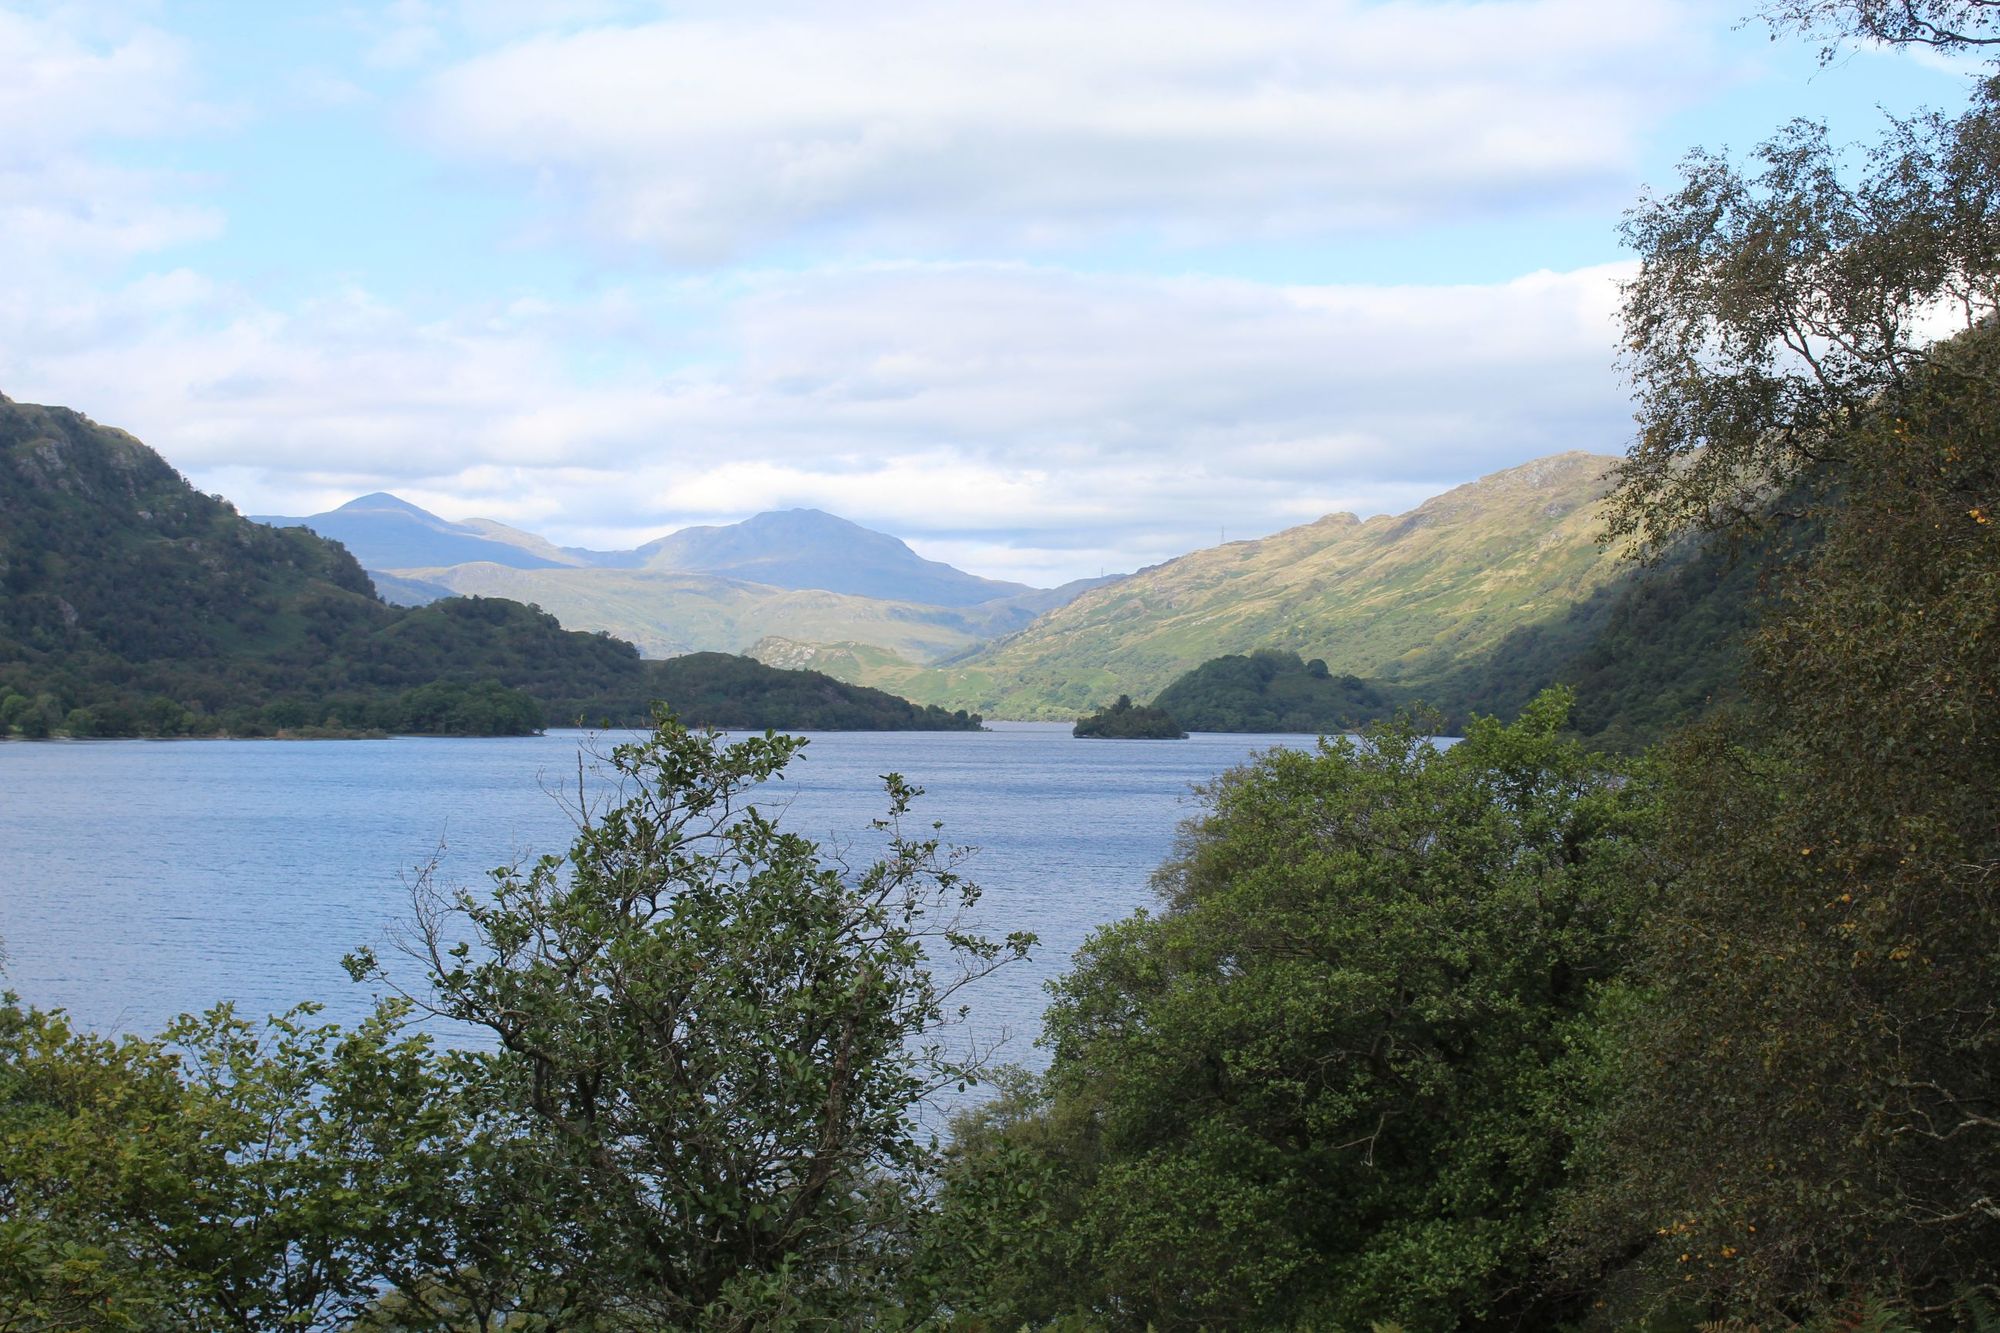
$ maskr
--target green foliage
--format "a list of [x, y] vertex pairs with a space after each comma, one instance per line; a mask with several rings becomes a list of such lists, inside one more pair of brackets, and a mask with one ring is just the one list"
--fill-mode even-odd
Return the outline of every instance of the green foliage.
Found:
[[[1985, 82], [1964, 114], [1897, 123], [1852, 185], [1821, 130], [1796, 125], [1761, 151], [1755, 175], [1698, 154], [1679, 193], [1641, 206], [1628, 231], [1643, 260], [1625, 307], [1644, 425], [1616, 504], [1620, 525], [1657, 540], [1695, 526], [1738, 527], [1781, 486], [1816, 542], [1786, 556], [1737, 713], [1684, 737], [1665, 755], [1669, 794], [1657, 854], [1669, 886], [1650, 912], [1636, 981], [1645, 996], [1610, 1033], [1612, 1109], [1585, 1139], [1583, 1183], [1564, 1205], [1573, 1272], [1634, 1310], [1687, 1301], [1740, 1319], [1833, 1321], [1871, 1297], [1919, 1327], [1952, 1327], [2000, 1287], [2000, 1188], [2000, 1020], [1990, 982], [2000, 964], [2000, 709], [2000, 543], [1995, 542], [2000, 353], [1990, 199], [2000, 148], [2000, 83]], [[1834, 2], [1771, 6], [1771, 13], [1898, 41], [1981, 42], [1990, 17], [1979, 3], [1880, 5]], [[1966, 330], [1932, 342], [1933, 320], [1947, 310]]]
[[1358, 1327], [1389, 1318], [1421, 1331], [1485, 1323], [1546, 1327], [1569, 1308], [1532, 1284], [1537, 1253], [1586, 1082], [1572, 1054], [1625, 954], [1652, 788], [1560, 739], [1567, 699], [1552, 693], [1511, 727], [1481, 721], [1459, 746], [1439, 751], [1408, 725], [1374, 731], [1366, 742], [1324, 739], [1315, 753], [1276, 751], [1214, 783], [1158, 881], [1164, 909], [1099, 931], [1058, 986], [1047, 1029], [1055, 1053], [1049, 1072], [964, 1125], [945, 1179], [932, 1263], [964, 1273], [961, 1304], [1008, 1326], [1077, 1314], [1117, 1327]]
[[1262, 648], [1249, 654], [1216, 658], [1177, 679], [1156, 697], [1151, 707], [1165, 711], [1192, 730], [1220, 732], [1283, 732], [1329, 734], [1350, 731], [1392, 715], [1395, 710], [1387, 691], [1351, 675], [1333, 676], [1324, 660], [1302, 661], [1297, 653]]
[[310, 1008], [270, 1021], [261, 1034], [223, 1008], [178, 1022], [161, 1040], [114, 1043], [72, 1030], [60, 1015], [22, 1009], [11, 995], [0, 1006], [0, 1310], [0, 1329], [241, 1329], [323, 1326], [360, 1314], [413, 1263], [434, 1264], [449, 1256], [464, 1183], [478, 1168], [479, 1133], [465, 1121], [459, 1063], [436, 1058], [424, 1038], [400, 1036], [393, 1005], [351, 1032], [312, 1024]]
[[1129, 695], [1120, 695], [1113, 703], [1076, 722], [1072, 735], [1081, 738], [1140, 739], [1186, 739], [1187, 733], [1176, 719], [1160, 707], [1135, 705]]
[[391, 711], [385, 711], [383, 729], [400, 733], [477, 736], [538, 734], [542, 727], [541, 707], [531, 695], [504, 687], [490, 679], [471, 685], [455, 682], [433, 682], [402, 693], [396, 700]]
[[1822, 546], [1790, 570], [1783, 611], [1757, 636], [1752, 698], [1741, 719], [1693, 734], [1671, 752], [1672, 793], [1659, 855], [1678, 887], [1649, 914], [1647, 982], [1651, 998], [1620, 1044], [1627, 1053], [1618, 1108], [1598, 1137], [1599, 1166], [1572, 1216], [1580, 1254], [1607, 1263], [1639, 1246], [1658, 1286], [1692, 1288], [1747, 1315], [1812, 1308], [1847, 1292], [1882, 1287], [1921, 1306], [1949, 1305], [1964, 1288], [1993, 1290], [2000, 1223], [1991, 1202], [2000, 1172], [2000, 1008], [1991, 987], [2000, 957], [2000, 525], [2000, 464], [1990, 443], [2000, 428], [2000, 333], [1989, 327], [1930, 350], [1926, 366], [1834, 442], [1846, 464]]
[[[1656, 548], [1689, 529], [1753, 525], [1774, 489], [1837, 482], [1846, 424], [1879, 394], [1902, 385], [1928, 362], [1939, 319], [1970, 330], [2000, 314], [2000, 250], [1991, 237], [1991, 173], [2000, 130], [2000, 82], [1987, 81], [1956, 120], [1934, 115], [1896, 123], [1858, 182], [1842, 179], [1843, 152], [1818, 125], [1797, 121], [1759, 149], [1752, 172], [1699, 149], [1685, 161], [1679, 190], [1643, 200], [1628, 218], [1624, 239], [1642, 256], [1639, 276], [1625, 288], [1624, 324], [1642, 431], [1620, 469], [1610, 513], [1613, 532], [1634, 534]], [[1809, 2], [1775, 7], [1797, 11], [1973, 11], [1977, 3], [1909, 6]]]
[[937, 1030], [958, 987], [1028, 950], [1029, 936], [990, 941], [965, 930], [960, 917], [978, 896], [934, 837], [907, 837], [901, 828], [916, 790], [889, 774], [885, 857], [854, 877], [746, 802], [754, 788], [776, 780], [804, 741], [769, 735], [728, 745], [664, 721], [646, 741], [617, 747], [608, 762], [621, 787], [617, 803], [584, 819], [570, 853], [497, 874], [490, 898], [464, 893], [424, 901], [414, 948], [429, 973], [426, 1007], [493, 1032], [502, 1049], [488, 1064], [495, 1107], [538, 1146], [532, 1185], [550, 1215], [580, 1229], [575, 1262], [542, 1272], [645, 1327], [761, 1327], [811, 1311], [859, 1318], [876, 1298], [879, 1231], [926, 1158], [912, 1110], [933, 1089], [970, 1080], [974, 1068], [950, 1054]]

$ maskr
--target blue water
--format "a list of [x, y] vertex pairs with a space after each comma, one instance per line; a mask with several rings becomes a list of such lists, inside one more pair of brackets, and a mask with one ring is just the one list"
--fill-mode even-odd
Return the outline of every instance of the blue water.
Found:
[[[247, 1016], [280, 1012], [306, 999], [326, 1003], [328, 1018], [354, 1020], [373, 1002], [338, 966], [344, 952], [383, 941], [409, 914], [409, 879], [435, 856], [438, 882], [478, 886], [491, 868], [567, 847], [574, 827], [553, 789], [575, 785], [582, 732], [556, 731], [541, 737], [485, 740], [89, 742], [0, 744], [0, 935], [8, 954], [4, 984], [33, 1005], [66, 1008], [80, 1023], [104, 1032], [153, 1033], [176, 1015], [229, 999]], [[915, 814], [943, 822], [945, 839], [977, 848], [964, 871], [985, 890], [977, 915], [992, 932], [1035, 931], [1042, 941], [1032, 960], [985, 979], [965, 997], [974, 1009], [964, 1037], [986, 1043], [1005, 1037], [1004, 1058], [1034, 1065], [1044, 989], [1092, 929], [1152, 903], [1147, 878], [1170, 850], [1177, 824], [1196, 810], [1190, 788], [1274, 745], [1310, 745], [1308, 736], [1198, 735], [1185, 742], [1074, 741], [1062, 725], [998, 724], [988, 733], [821, 733], [758, 803], [782, 811], [784, 827], [850, 849], [859, 864], [875, 846], [868, 823], [885, 810], [880, 775], [896, 770], [926, 790]]]

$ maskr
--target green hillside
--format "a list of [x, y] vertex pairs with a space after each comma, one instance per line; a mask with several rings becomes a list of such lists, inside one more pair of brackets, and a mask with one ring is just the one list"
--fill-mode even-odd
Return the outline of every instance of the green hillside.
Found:
[[1362, 520], [1341, 513], [1261, 539], [1201, 550], [1086, 593], [1008, 638], [935, 670], [883, 670], [868, 681], [919, 698], [1005, 717], [1069, 717], [1121, 692], [1149, 698], [1185, 672], [1213, 658], [1269, 647], [1325, 661], [1334, 675], [1355, 675], [1416, 688], [1452, 664], [1490, 650], [1517, 628], [1561, 616], [1619, 575], [1620, 562], [1597, 544], [1609, 457], [1569, 452], [1498, 473], [1434, 498], [1407, 514]]
[[977, 722], [809, 673], [776, 671], [753, 662], [697, 664], [664, 676], [629, 644], [601, 634], [569, 631], [538, 609], [503, 599], [453, 598], [416, 608], [389, 607], [375, 597], [367, 576], [342, 547], [303, 528], [278, 529], [245, 520], [223, 500], [196, 492], [166, 461], [131, 436], [67, 410], [0, 400], [0, 735], [177, 735], [385, 731], [522, 732], [553, 722], [644, 722], [655, 700], [699, 706], [713, 720], [758, 727], [967, 727]]
[[1557, 616], [1513, 630], [1496, 644], [1470, 656], [1418, 664], [1410, 686], [1332, 674], [1320, 659], [1307, 664], [1292, 653], [1270, 649], [1212, 659], [1177, 679], [1152, 701], [1195, 731], [1343, 733], [1413, 708], [1435, 711], [1445, 729], [1461, 733], [1475, 714], [1515, 719], [1543, 689], [1562, 684], [1575, 693], [1567, 729], [1607, 749], [1635, 750], [1737, 695], [1744, 662], [1744, 645], [1765, 605], [1761, 585], [1797, 535], [1776, 529], [1758, 540], [1737, 545], [1695, 545], [1657, 566], [1623, 565], [1615, 578]]
[[1560, 683], [1576, 691], [1570, 729], [1610, 749], [1636, 749], [1736, 695], [1745, 663], [1745, 645], [1764, 607], [1763, 582], [1797, 543], [1810, 541], [1812, 535], [1774, 526], [1752, 541], [1693, 544], [1657, 566], [1624, 565], [1618, 576], [1557, 617], [1515, 629], [1489, 649], [1465, 659], [1424, 661], [1410, 674], [1422, 683], [1407, 693], [1440, 710], [1457, 725], [1473, 713], [1513, 717], [1543, 688]]
[[958, 655], [1028, 624], [1043, 607], [1011, 598], [964, 607], [917, 604], [816, 589], [792, 589], [711, 574], [644, 569], [572, 568], [519, 569], [484, 562], [397, 571], [397, 577], [464, 595], [502, 596], [539, 605], [569, 627], [610, 633], [636, 644], [644, 656], [657, 659], [695, 651], [754, 652], [759, 641], [772, 638], [807, 644], [855, 643], [886, 652], [893, 663], [920, 664]]

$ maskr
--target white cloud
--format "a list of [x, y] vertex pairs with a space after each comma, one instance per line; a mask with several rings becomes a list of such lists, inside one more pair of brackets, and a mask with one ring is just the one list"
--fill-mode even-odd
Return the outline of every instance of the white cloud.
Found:
[[[594, 306], [523, 302], [427, 324], [362, 292], [345, 292], [285, 313], [183, 272], [58, 307], [0, 291], [0, 364], [16, 367], [11, 396], [69, 404], [138, 433], [208, 489], [223, 490], [250, 512], [309, 512], [371, 489], [396, 489], [452, 517], [489, 515], [580, 544], [625, 545], [693, 521], [727, 521], [770, 506], [814, 505], [892, 530], [930, 551], [973, 551], [977, 569], [1050, 581], [1158, 560], [1228, 535], [1251, 537], [1340, 508], [1398, 509], [1458, 481], [1564, 448], [1618, 449], [1628, 425], [1609, 315], [1617, 269], [1596, 269], [1467, 287], [1287, 287], [1235, 281], [1104, 277], [1022, 265], [900, 265], [857, 267], [610, 295]], [[712, 349], [709, 358], [674, 370], [572, 373], [567, 355], [593, 321], [622, 334], [638, 308]]]
[[55, 148], [107, 135], [151, 136], [187, 123], [193, 109], [186, 98], [187, 55], [180, 41], [152, 29], [138, 28], [113, 41], [97, 40], [54, 19], [0, 9], [0, 65], [8, 74], [0, 83], [0, 162], [18, 163], [42, 157]]
[[1206, 243], [1495, 214], [1624, 187], [1641, 131], [1703, 82], [1711, 60], [1677, 19], [1688, 0], [1307, 0], [1040, 0], [1000, 8], [899, 0], [869, 7], [734, 7], [520, 39], [442, 71], [431, 84], [424, 119], [447, 155], [521, 173], [550, 211], [598, 236], [697, 260], [723, 259], [773, 242], [839, 239], [934, 252], [983, 243], [1052, 247], [1119, 237]]
[[59, 8], [49, 18], [0, 9], [0, 193], [0, 251], [13, 269], [10, 280], [72, 258], [113, 261], [214, 235], [223, 225], [218, 210], [176, 200], [185, 183], [170, 173], [113, 164], [99, 150], [106, 140], [149, 139], [213, 122], [215, 114], [192, 97], [187, 51], [178, 39], [143, 26], [122, 26], [114, 37], [95, 32], [83, 17]]

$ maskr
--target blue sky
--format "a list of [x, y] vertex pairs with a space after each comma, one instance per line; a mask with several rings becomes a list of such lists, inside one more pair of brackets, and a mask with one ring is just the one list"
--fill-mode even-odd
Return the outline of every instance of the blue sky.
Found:
[[1911, 54], [1855, 51], [1821, 69], [1813, 45], [1740, 25], [1741, 6], [1696, 0], [1246, 3], [1242, 0], [1093, 0], [1007, 5], [636, 4], [609, 0], [399, 0], [391, 4], [1, 3], [0, 208], [0, 391], [126, 427], [247, 512], [308, 512], [387, 488], [451, 517], [491, 516], [570, 542], [609, 547], [773, 507], [812, 504], [881, 527], [974, 571], [1042, 583], [1152, 562], [1216, 540], [1259, 535], [1334, 510], [1395, 511], [1480, 474], [1564, 449], [1621, 450], [1630, 419], [1614, 360], [1619, 214], [1694, 145], [1750, 147], [1791, 116], [1826, 118], [1841, 141], [1870, 138], [1881, 114], [1963, 102], [1967, 71]]

